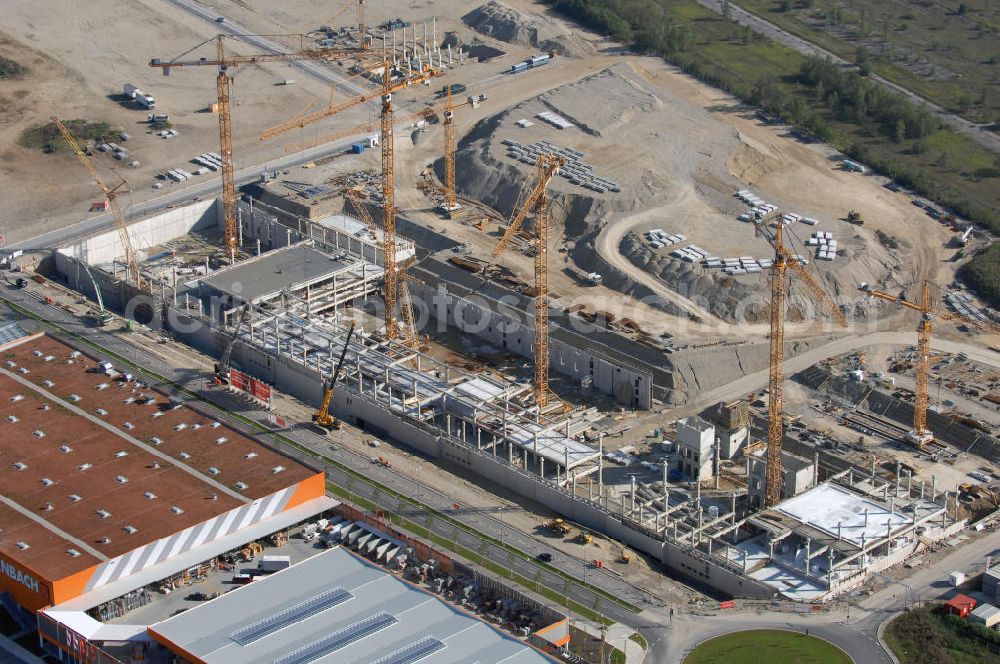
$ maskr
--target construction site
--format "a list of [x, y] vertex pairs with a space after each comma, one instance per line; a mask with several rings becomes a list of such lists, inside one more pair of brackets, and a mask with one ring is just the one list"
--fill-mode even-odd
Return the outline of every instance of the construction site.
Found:
[[[219, 18], [175, 7], [185, 22], [211, 22], [141, 62], [158, 105], [193, 106], [190, 89], [209, 102], [212, 112], [190, 117], [201, 176], [221, 175], [221, 189], [147, 208], [131, 196], [146, 180], [157, 194], [185, 185], [174, 163], [151, 162], [119, 184], [98, 155], [56, 120], [79, 180], [96, 184], [110, 214], [101, 228], [82, 225], [47, 244], [4, 255], [12, 288], [37, 294], [87, 318], [93, 330], [183, 344], [197, 378], [308, 435], [310, 449], [353, 446], [384, 471], [420, 475], [433, 487], [465, 492], [458, 502], [511, 505], [511, 525], [661, 598], [759, 598], [817, 605], [848, 595], [972, 530], [992, 531], [1000, 513], [1000, 316], [956, 285], [949, 247], [962, 232], [913, 214], [909, 200], [877, 179], [836, 168], [833, 149], [802, 143], [751, 117], [717, 108], [733, 101], [646, 56], [612, 53], [602, 37], [582, 31], [526, 1], [470, 7], [450, 0], [399, 18], [390, 3], [349, 1], [329, 20], [330, 4], [308, 1], [297, 18], [271, 6]], [[47, 336], [12, 343], [5, 368], [12, 406], [21, 384], [129, 440], [151, 458], [109, 480], [135, 492], [127, 477], [174, 465], [217, 488], [174, 514], [192, 521], [170, 532], [234, 520], [224, 514], [290, 491], [297, 499], [267, 516], [285, 521], [217, 533], [219, 551], [145, 556], [143, 547], [167, 551], [167, 525], [87, 502], [87, 512], [115, 514], [107, 549], [44, 514], [68, 540], [49, 544], [54, 559], [81, 552], [51, 573], [18, 554], [21, 535], [4, 526], [0, 552], [49, 589], [27, 600], [22, 588], [3, 586], [20, 610], [38, 611], [41, 639], [75, 657], [71, 634], [95, 644], [130, 642], [99, 661], [177, 654], [189, 661], [323, 661], [364, 634], [388, 630], [350, 661], [413, 661], [447, 647], [453, 659], [544, 661], [569, 640], [563, 614], [392, 527], [325, 495], [324, 476], [202, 416], [178, 417], [188, 407]], [[291, 568], [229, 595], [242, 562], [292, 551]], [[168, 595], [189, 584], [193, 564], [208, 603], [193, 608]], [[141, 425], [128, 411], [143, 402], [158, 406], [154, 424]], [[302, 113], [275, 95], [316, 93]], [[3, 470], [13, 482], [35, 466], [28, 458]], [[208, 448], [175, 439], [210, 429]], [[36, 424], [12, 409], [8, 422], [29, 432]], [[478, 642], [450, 639], [465, 628], [483, 633]], [[403, 619], [401, 611], [426, 605], [425, 616]], [[127, 399], [90, 399], [130, 388]], [[496, 630], [448, 603], [503, 626]], [[230, 470], [250, 459], [255, 473]], [[380, 591], [359, 590], [369, 575]], [[317, 596], [315, 574], [329, 580]]]

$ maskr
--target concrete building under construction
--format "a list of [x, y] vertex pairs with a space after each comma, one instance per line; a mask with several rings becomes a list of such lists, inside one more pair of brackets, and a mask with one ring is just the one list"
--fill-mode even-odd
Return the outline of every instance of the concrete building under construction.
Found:
[[[800, 601], [821, 601], [863, 583], [871, 573], [898, 562], [961, 526], [945, 507], [946, 497], [922, 486], [890, 487], [878, 476], [841, 473], [819, 485], [814, 460], [791, 458], [786, 471], [786, 500], [767, 512], [750, 512], [753, 491], [701, 491], [701, 483], [684, 481], [718, 476], [718, 459], [747, 454], [751, 482], [754, 465], [745, 406], [733, 405], [718, 414], [726, 426], [725, 443], [704, 420], [693, 422], [691, 457], [676, 457], [682, 478], [670, 477], [670, 462], [663, 463], [663, 481], [614, 488], [604, 483], [601, 413], [584, 405], [567, 411], [558, 402], [539, 411], [530, 384], [496, 368], [465, 371], [400, 340], [388, 339], [368, 312], [379, 309], [382, 266], [377, 243], [360, 224], [280, 220], [258, 209], [241, 208], [240, 238], [248, 255], [233, 265], [215, 258], [219, 252], [207, 238], [205, 259], [179, 258], [171, 248], [218, 231], [216, 203], [208, 200], [131, 226], [149, 252], [142, 269], [148, 283], [136, 285], [116, 278], [116, 233], [108, 233], [59, 250], [55, 268], [71, 286], [92, 296], [98, 286], [109, 304], [215, 357], [235, 334], [231, 365], [243, 373], [309, 403], [318, 404], [353, 321], [359, 323], [347, 347], [342, 374], [333, 394], [332, 411], [340, 418], [372, 433], [450, 462], [649, 555], [692, 582], [731, 596], [770, 597], [776, 593]], [[414, 298], [425, 306], [424, 316], [514, 353], [531, 354], [531, 319], [525, 297], [509, 299], [475, 276], [431, 257], [410, 268]], [[649, 404], [665, 379], [658, 361], [664, 355], [638, 343], [623, 353], [609, 330], [585, 335], [552, 325], [550, 366], [588, 387], [636, 407]], [[868, 526], [829, 523], [810, 506], [828, 499], [839, 501], [845, 514], [868, 514]], [[414, 251], [402, 239], [396, 254]], [[860, 528], [857, 542], [845, 536]]]

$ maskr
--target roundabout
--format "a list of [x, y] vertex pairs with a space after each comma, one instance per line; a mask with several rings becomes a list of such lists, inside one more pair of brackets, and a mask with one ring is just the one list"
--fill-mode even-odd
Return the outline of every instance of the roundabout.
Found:
[[707, 664], [721, 662], [728, 664], [754, 664], [776, 662], [787, 664], [851, 664], [852, 660], [844, 651], [825, 640], [794, 631], [761, 629], [734, 632], [706, 640], [693, 649], [684, 660], [684, 664]]

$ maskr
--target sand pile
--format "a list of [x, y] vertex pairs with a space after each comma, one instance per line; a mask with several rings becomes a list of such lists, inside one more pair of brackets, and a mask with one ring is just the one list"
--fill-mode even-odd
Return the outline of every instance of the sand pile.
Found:
[[475, 9], [462, 17], [464, 23], [481, 34], [506, 42], [532, 46], [546, 52], [552, 52], [565, 57], [585, 57], [596, 53], [596, 48], [580, 36], [567, 32], [564, 26], [538, 16], [530, 16], [494, 0]]
[[461, 18], [469, 27], [481, 33], [506, 42], [513, 43], [528, 44], [534, 46], [538, 44], [538, 30], [540, 21], [536, 18], [529, 16], [498, 2], [491, 0], [490, 2], [477, 8]]
[[[660, 89], [650, 88], [629, 65], [619, 64], [548, 91], [478, 123], [459, 143], [457, 185], [462, 194], [484, 202], [509, 218], [524, 186], [532, 183], [532, 168], [509, 157], [503, 139], [513, 139], [524, 145], [540, 140], [580, 150], [597, 173], [620, 184], [622, 193], [598, 193], [556, 177], [550, 186], [553, 241], [566, 248], [566, 256], [579, 269], [601, 273], [608, 288], [645, 300], [663, 311], [707, 320], [710, 315], [726, 321], [767, 322], [767, 274], [735, 276], [670, 256], [668, 249], [653, 250], [641, 236], [644, 230], [657, 227], [688, 236], [687, 240], [720, 257], [742, 256], [771, 257], [774, 250], [734, 217], [743, 209], [732, 193], [743, 185], [728, 172], [734, 158], [759, 159], [758, 168], [770, 164], [766, 146], [754, 145], [720, 123], [707, 122], [706, 112]], [[818, 228], [833, 233], [842, 251], [835, 261], [810, 266], [818, 280], [844, 302], [855, 298], [857, 282], [890, 286], [889, 274], [905, 272], [896, 257], [866, 238], [870, 231], [825, 217]], [[574, 127], [560, 131], [535, 117], [542, 111], [553, 111], [573, 123]], [[810, 315], [814, 307], [806, 300], [795, 306], [802, 288], [793, 286], [789, 319], [799, 320], [796, 309]], [[813, 228], [799, 225], [790, 231], [787, 241], [802, 244]], [[535, 120], [529, 129], [515, 125], [521, 119]], [[811, 257], [814, 251], [803, 246], [795, 251]], [[440, 160], [436, 169], [444, 177]]]

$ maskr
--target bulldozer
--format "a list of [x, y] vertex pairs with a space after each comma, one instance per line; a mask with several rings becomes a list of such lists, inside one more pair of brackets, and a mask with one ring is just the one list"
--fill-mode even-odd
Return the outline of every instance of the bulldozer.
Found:
[[581, 530], [576, 539], [576, 541], [582, 544], [587, 544], [591, 543], [593, 539], [591, 534], [585, 530]]
[[563, 535], [568, 534], [571, 530], [568, 524], [561, 518], [556, 518], [546, 523], [544, 528]]
[[629, 564], [631, 561], [631, 554], [628, 550], [623, 547], [619, 550], [618, 562], [622, 564]]

